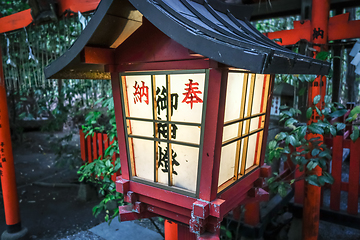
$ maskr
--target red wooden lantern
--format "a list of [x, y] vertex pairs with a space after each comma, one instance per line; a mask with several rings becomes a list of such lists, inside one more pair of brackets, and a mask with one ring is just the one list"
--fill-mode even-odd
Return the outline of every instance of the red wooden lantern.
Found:
[[197, 234], [199, 239], [204, 239], [208, 236], [218, 236], [222, 219], [228, 212], [242, 204], [268, 199], [268, 194], [261, 188], [262, 178], [269, 176], [269, 168], [264, 165], [265, 146], [273, 80], [273, 73], [300, 73], [325, 74], [329, 69], [329, 64], [293, 53], [277, 45], [258, 32], [248, 21], [248, 10], [244, 7], [235, 6], [216, 1], [167, 0], [147, 1], [138, 0], [122, 1], [103, 0], [89, 24], [72, 48], [45, 70], [46, 77], [55, 78], [110, 78], [112, 83], [121, 162], [121, 176], [117, 178], [117, 191], [123, 193], [125, 201], [131, 204], [120, 207], [120, 216], [123, 221], [159, 215], [189, 226], [190, 232]]

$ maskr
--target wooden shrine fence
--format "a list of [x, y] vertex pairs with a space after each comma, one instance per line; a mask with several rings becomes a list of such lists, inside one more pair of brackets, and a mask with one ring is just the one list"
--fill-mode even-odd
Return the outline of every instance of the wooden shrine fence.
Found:
[[[80, 137], [81, 158], [83, 162], [84, 163], [90, 163], [99, 158], [102, 159], [105, 153], [105, 151], [115, 140], [114, 138], [111, 142], [106, 133], [94, 133], [94, 135], [85, 137], [85, 133], [81, 130], [79, 131]], [[114, 153], [112, 157], [111, 156], [113, 165], [115, 165], [115, 160], [120, 156], [116, 153]], [[116, 172], [118, 173], [113, 174], [111, 178], [114, 182], [116, 180], [116, 176], [118, 176], [120, 172]]]
[[[325, 137], [325, 144], [332, 149], [332, 159], [328, 167], [328, 171], [332, 174], [334, 181], [333, 185], [327, 184], [322, 188], [321, 205], [320, 218], [323, 220], [351, 227], [360, 229], [359, 200], [360, 187], [359, 183], [360, 171], [360, 138], [353, 142], [350, 138], [352, 131], [352, 125], [348, 125], [341, 133], [334, 137], [331, 136]], [[294, 215], [300, 217], [302, 214], [302, 206], [304, 198], [304, 181], [299, 181], [295, 183], [295, 192], [293, 209]], [[340, 122], [344, 123], [350, 112], [352, 106], [348, 106], [349, 108], [348, 112], [342, 117], [336, 118], [331, 120], [331, 123]], [[344, 149], [349, 149], [348, 162], [344, 158]], [[296, 177], [301, 175], [298, 171], [294, 173]]]

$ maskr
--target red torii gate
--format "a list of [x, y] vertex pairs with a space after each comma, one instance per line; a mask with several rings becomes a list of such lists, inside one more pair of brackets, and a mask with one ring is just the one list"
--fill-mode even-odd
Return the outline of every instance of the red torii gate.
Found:
[[[281, 39], [280, 45], [293, 45], [297, 43], [301, 40], [306, 40], [314, 44], [314, 48], [319, 52], [327, 49], [327, 45], [328, 41], [356, 38], [360, 38], [360, 20], [349, 21], [349, 13], [339, 15], [329, 18], [330, 4], [330, 0], [312, 0], [312, 9], [311, 20], [294, 21], [294, 29], [268, 33], [264, 34], [271, 39]], [[302, 231], [303, 239], [308, 240], [316, 240], [318, 237], [318, 233], [320, 214], [320, 210], [321, 188], [303, 182], [296, 182], [296, 188], [298, 189], [295, 193], [295, 203], [303, 204], [303, 227]], [[308, 99], [308, 103], [312, 104], [314, 97], [321, 94], [321, 100], [317, 105], [318, 109], [322, 109], [326, 92], [326, 76], [318, 76], [309, 86]], [[310, 119], [310, 123], [315, 122], [319, 119], [319, 115], [314, 110], [313, 114], [314, 118]], [[321, 175], [321, 168], [317, 166], [311, 173]], [[297, 172], [294, 176], [299, 176], [303, 173]], [[306, 136], [310, 138], [315, 136]]]
[[[5, 210], [5, 218], [7, 226], [7, 230], [3, 234], [2, 238], [11, 239], [22, 239], [27, 233], [27, 229], [21, 226], [21, 223], [16, 183], [12, 149], [8, 113], [5, 85], [5, 81], [3, 71], [1, 45], [0, 47], [0, 168], [1, 186], [2, 184], [4, 206]], [[33, 18], [31, 14], [31, 8], [5, 17], [0, 18], [0, 34], [20, 29], [29, 25], [33, 22]], [[58, 0], [58, 16], [62, 16], [65, 12], [87, 12], [94, 11], [97, 7], [100, 1], [101, 0], [79, 0], [75, 1], [71, 0]]]

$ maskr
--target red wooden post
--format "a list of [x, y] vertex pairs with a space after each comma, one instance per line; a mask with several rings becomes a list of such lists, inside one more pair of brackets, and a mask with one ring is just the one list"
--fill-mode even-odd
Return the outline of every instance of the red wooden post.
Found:
[[80, 138], [80, 144], [81, 154], [81, 158], [84, 164], [86, 161], [86, 150], [85, 135], [83, 131], [84, 130], [80, 130], [79, 132]]
[[93, 137], [92, 137], [93, 153], [93, 160], [97, 159], [98, 157], [98, 153], [97, 138], [97, 133], [94, 133]]
[[359, 186], [359, 175], [360, 165], [359, 161], [360, 151], [360, 139], [355, 142], [351, 141], [350, 146], [350, 153], [349, 182], [348, 197], [348, 201], [347, 212], [351, 214], [356, 215], [358, 214], [358, 208]]
[[103, 158], [104, 153], [103, 140], [103, 134], [101, 133], [97, 133], [98, 145], [98, 151], [99, 155], [101, 158], [102, 160]]
[[[212, 96], [207, 98], [207, 108], [206, 115], [204, 143], [202, 155], [202, 160], [201, 173], [212, 173], [210, 174], [202, 174], [200, 177], [199, 198], [206, 201], [211, 201], [216, 198], [218, 185], [218, 178], [212, 176], [217, 176], [220, 166], [220, 161], [221, 151], [220, 147], [216, 148], [216, 146], [221, 146], [224, 120], [225, 98], [226, 93], [227, 73], [222, 71], [219, 69], [211, 69], [209, 75], [208, 96]], [[222, 82], [218, 80], [222, 78]], [[223, 92], [219, 92], [221, 88]]]
[[[303, 221], [302, 236], [304, 240], [317, 240], [319, 228], [320, 210], [321, 188], [307, 183], [305, 181], [305, 186], [303, 214]], [[316, 44], [323, 45], [327, 43], [328, 37], [328, 28], [330, 4], [330, 0], [313, 0], [312, 3], [311, 38], [312, 42]], [[318, 95], [321, 95], [321, 99], [317, 106], [317, 107], [322, 110], [324, 98], [326, 91], [326, 77], [318, 76], [314, 81], [309, 89], [309, 104], [313, 103], [313, 98]], [[321, 175], [321, 168], [317, 166], [317, 167], [309, 173], [312, 174]], [[316, 122], [319, 117], [314, 110], [313, 117], [309, 122]], [[323, 49], [315, 45], [316, 50], [319, 52]], [[309, 139], [316, 136], [309, 134]]]
[[244, 217], [244, 221], [246, 225], [247, 224], [251, 226], [256, 226], [260, 221], [260, 207], [259, 202], [252, 202], [245, 205]]
[[[13, 158], [10, 128], [5, 85], [5, 80], [3, 72], [2, 60], [2, 56], [1, 45], [0, 48], [0, 171], [2, 191], [5, 213], [5, 218], [7, 227], [7, 231], [3, 234], [11, 234], [18, 233], [22, 232], [21, 220], [20, 218], [19, 203], [18, 199], [16, 181], [14, 163]], [[27, 228], [23, 228], [24, 236], [25, 236], [27, 232]], [[20, 239], [18, 238], [12, 238], [15, 239]]]
[[167, 220], [165, 220], [164, 225], [164, 230], [165, 240], [178, 240], [178, 224], [174, 222]]
[[87, 158], [87, 162], [90, 163], [93, 161], [92, 154], [91, 137], [89, 134], [89, 137], [88, 135], [86, 139], [87, 143], [87, 153], [88, 157]]
[[330, 204], [330, 209], [335, 211], [339, 211], [340, 209], [340, 205], [341, 183], [342, 164], [343, 150], [343, 136], [336, 136], [333, 138], [332, 157], [332, 162], [331, 167], [332, 171], [331, 173], [334, 179], [334, 183], [331, 185]]

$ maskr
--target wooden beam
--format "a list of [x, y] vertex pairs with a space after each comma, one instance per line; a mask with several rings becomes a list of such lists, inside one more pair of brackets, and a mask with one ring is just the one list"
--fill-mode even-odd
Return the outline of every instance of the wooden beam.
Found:
[[[349, 21], [349, 12], [344, 14], [338, 15], [329, 19], [328, 41], [347, 39], [354, 38], [360, 38], [360, 20]], [[274, 32], [265, 33], [265, 35], [271, 39], [280, 39], [283, 41], [277, 43], [284, 46], [287, 45], [291, 45], [295, 44], [302, 39], [306, 40], [310, 42], [312, 37], [311, 32], [311, 24], [309, 20], [304, 21], [294, 21], [294, 29]]]
[[81, 62], [89, 64], [104, 64], [104, 65], [108, 64], [113, 65], [114, 63], [114, 49], [105, 48], [91, 47], [86, 47], [82, 50], [81, 55]]
[[69, 11], [77, 13], [78, 11], [83, 12], [88, 12], [96, 10], [96, 9], [100, 2], [100, 0], [75, 0], [77, 1], [71, 0], [60, 0], [58, 5], [59, 7], [59, 15], [62, 15], [65, 11]]
[[4, 17], [0, 18], [0, 34], [20, 29], [27, 26], [32, 23], [33, 19], [30, 12], [32, 10], [28, 9], [24, 11], [23, 11]]
[[[31, 9], [29, 9], [4, 17], [0, 18], [0, 34], [20, 29], [27, 26], [33, 22], [33, 19], [31, 15]], [[59, 0], [58, 4], [59, 8], [58, 13], [60, 17], [65, 11], [75, 12], [76, 14], [78, 11], [82, 12], [90, 12], [96, 10], [100, 0], [79, 0], [75, 1], [71, 0]]]

